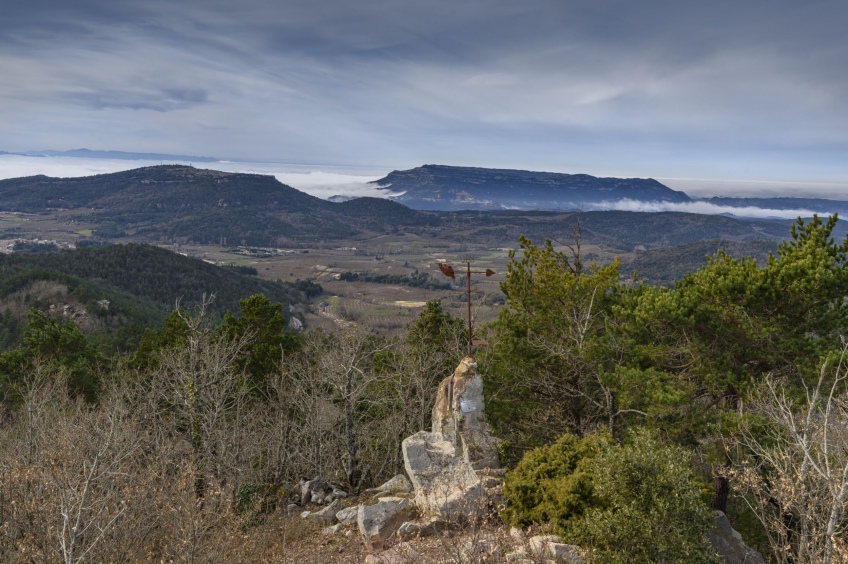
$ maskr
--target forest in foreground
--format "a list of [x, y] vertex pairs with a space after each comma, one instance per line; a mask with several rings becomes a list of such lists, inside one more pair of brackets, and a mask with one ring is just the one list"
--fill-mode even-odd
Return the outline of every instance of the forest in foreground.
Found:
[[[590, 562], [716, 562], [705, 539], [716, 509], [724, 511], [746, 540], [772, 562], [848, 562], [846, 499], [848, 492], [848, 397], [845, 361], [848, 326], [848, 240], [834, 241], [835, 218], [795, 222], [789, 237], [765, 263], [717, 252], [705, 266], [663, 288], [620, 279], [619, 264], [586, 264], [578, 249], [568, 253], [522, 238], [510, 261], [502, 288], [506, 302], [496, 321], [478, 332], [490, 344], [475, 352], [486, 388], [486, 416], [501, 441], [500, 458], [508, 469], [503, 491], [509, 503], [497, 518], [510, 525], [540, 526], [585, 549]], [[385, 481], [404, 469], [399, 442], [429, 425], [438, 383], [453, 370], [465, 352], [464, 322], [446, 315], [438, 301], [430, 302], [402, 338], [389, 339], [360, 331], [289, 333], [283, 306], [257, 293], [223, 316], [210, 315], [211, 304], [173, 311], [157, 329], [146, 330], [136, 349], [106, 357], [73, 322], [32, 309], [19, 346], [0, 354], [0, 557], [5, 561], [243, 561], [286, 560], [269, 529], [289, 502], [300, 479], [320, 475], [355, 492]]]

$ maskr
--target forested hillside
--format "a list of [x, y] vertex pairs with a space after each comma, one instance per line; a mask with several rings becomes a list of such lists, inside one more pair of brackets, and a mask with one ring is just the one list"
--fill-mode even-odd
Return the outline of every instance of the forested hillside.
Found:
[[[102, 334], [97, 337], [122, 348], [137, 343], [141, 328], [157, 326], [178, 302], [184, 307], [194, 307], [205, 297], [214, 299], [208, 306], [208, 315], [219, 319], [228, 311], [237, 311], [240, 300], [255, 294], [262, 294], [272, 301], [287, 306], [303, 302], [321, 292], [321, 287], [306, 281], [291, 282], [273, 282], [242, 274], [150, 245], [129, 244], [34, 254], [20, 253], [0, 255], [0, 318], [2, 325], [0, 344], [4, 347], [17, 344], [23, 330], [24, 310], [32, 307], [60, 314], [80, 316], [79, 322], [83, 328]], [[57, 305], [65, 311], [56, 311]]]

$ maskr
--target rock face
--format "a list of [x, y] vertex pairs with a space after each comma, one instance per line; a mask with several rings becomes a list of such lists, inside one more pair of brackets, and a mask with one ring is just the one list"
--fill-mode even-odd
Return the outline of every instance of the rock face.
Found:
[[484, 403], [482, 379], [476, 370], [477, 365], [472, 357], [467, 357], [462, 360], [452, 376], [447, 377], [440, 383], [433, 411], [433, 433], [440, 434], [455, 445], [457, 451], [474, 469], [491, 468], [499, 468], [499, 462], [497, 453], [498, 441], [493, 435], [483, 413]]
[[485, 489], [471, 465], [463, 458], [457, 456], [455, 445], [444, 438], [442, 434], [422, 431], [405, 439], [402, 444], [402, 448], [406, 471], [412, 482], [415, 493], [415, 503], [425, 515], [451, 521], [459, 521], [476, 518], [484, 511], [487, 502]]
[[728, 564], [764, 564], [764, 560], [761, 554], [755, 550], [747, 546], [738, 532], [732, 528], [731, 524], [723, 512], [716, 510], [716, 528], [708, 534], [709, 541], [718, 552], [722, 561]]
[[364, 537], [367, 547], [372, 550], [381, 548], [392, 535], [396, 532], [400, 525], [412, 518], [414, 512], [409, 499], [397, 497], [386, 497], [371, 505], [359, 505], [357, 519], [358, 528]]

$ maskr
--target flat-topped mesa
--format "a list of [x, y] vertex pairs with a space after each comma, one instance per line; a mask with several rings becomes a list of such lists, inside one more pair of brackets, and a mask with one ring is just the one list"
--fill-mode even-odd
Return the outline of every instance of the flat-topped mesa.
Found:
[[432, 432], [442, 435], [455, 445], [457, 454], [461, 453], [463, 458], [475, 469], [492, 468], [499, 468], [499, 461], [497, 451], [499, 440], [493, 436], [484, 414], [483, 378], [476, 372], [477, 365], [472, 357], [465, 357], [459, 364], [454, 373], [440, 383], [432, 415], [433, 423]]

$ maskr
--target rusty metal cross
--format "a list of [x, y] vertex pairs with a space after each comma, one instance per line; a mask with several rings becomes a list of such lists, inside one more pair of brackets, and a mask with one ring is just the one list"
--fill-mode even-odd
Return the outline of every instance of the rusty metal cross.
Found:
[[[472, 357], [472, 345], [485, 345], [486, 341], [474, 341], [472, 335], [471, 300], [471, 273], [483, 274], [487, 277], [494, 275], [494, 271], [490, 269], [471, 271], [471, 264], [474, 260], [474, 256], [467, 255], [460, 258], [459, 262], [465, 263], [466, 267], [467, 292], [467, 312], [468, 334], [468, 356]], [[446, 276], [456, 281], [456, 273], [453, 267], [446, 263], [439, 262], [438, 266], [441, 272]]]

